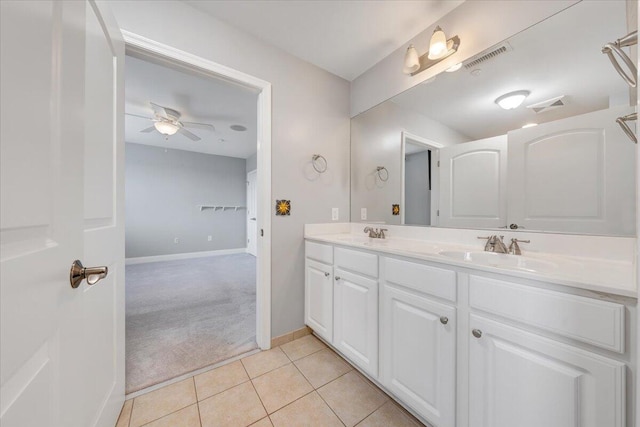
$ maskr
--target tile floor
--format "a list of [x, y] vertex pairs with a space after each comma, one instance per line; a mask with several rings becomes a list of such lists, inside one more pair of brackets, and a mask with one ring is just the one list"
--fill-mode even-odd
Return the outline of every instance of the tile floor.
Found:
[[314, 336], [308, 335], [267, 351], [261, 352], [223, 366], [126, 401], [116, 427], [174, 427], [253, 426], [258, 427], [303, 426], [416, 427], [422, 425]]

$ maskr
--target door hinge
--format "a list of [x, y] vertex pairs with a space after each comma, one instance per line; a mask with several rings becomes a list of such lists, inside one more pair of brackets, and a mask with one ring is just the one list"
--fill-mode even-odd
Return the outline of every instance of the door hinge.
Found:
[[439, 210], [437, 210], [437, 216], [441, 215], [440, 214]]
[[264, 232], [262, 228], [260, 231], [260, 236], [263, 237], [264, 236]]
[[440, 167], [440, 161], [437, 161], [437, 167]]

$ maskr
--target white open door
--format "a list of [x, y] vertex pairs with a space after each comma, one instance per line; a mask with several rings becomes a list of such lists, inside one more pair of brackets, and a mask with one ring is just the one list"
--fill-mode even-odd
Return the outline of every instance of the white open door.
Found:
[[[1, 1], [1, 125], [0, 236], [1, 260], [0, 295], [0, 423], [4, 427], [58, 426], [63, 427], [114, 426], [124, 397], [124, 332], [123, 157], [122, 121], [124, 44], [112, 16], [94, 2], [41, 0], [37, 2]], [[75, 290], [70, 283], [70, 266], [76, 258], [88, 266], [108, 266], [109, 274], [90, 287], [85, 279]]]
[[632, 107], [616, 107], [539, 125], [535, 127], [509, 132], [509, 188], [508, 213], [509, 223], [527, 229], [594, 234], [635, 235], [635, 151], [638, 147], [631, 142], [616, 123], [616, 118], [634, 112]]
[[257, 256], [257, 180], [257, 170], [253, 170], [247, 174], [247, 252], [253, 256]]
[[506, 226], [507, 196], [507, 135], [494, 137], [440, 148], [440, 197], [438, 225], [444, 227], [489, 228], [497, 228]]

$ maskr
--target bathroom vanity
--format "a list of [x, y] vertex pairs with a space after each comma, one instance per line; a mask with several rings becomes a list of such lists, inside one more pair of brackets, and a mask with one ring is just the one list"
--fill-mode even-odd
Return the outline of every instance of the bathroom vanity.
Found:
[[502, 427], [631, 426], [635, 417], [633, 385], [637, 367], [636, 319], [637, 299], [633, 269], [634, 238], [558, 235], [518, 232], [507, 236], [532, 240], [520, 256], [484, 252], [483, 238], [487, 231], [388, 226], [386, 239], [371, 238], [361, 231], [368, 224], [308, 224], [305, 229], [305, 324], [343, 357], [428, 425], [443, 427]]

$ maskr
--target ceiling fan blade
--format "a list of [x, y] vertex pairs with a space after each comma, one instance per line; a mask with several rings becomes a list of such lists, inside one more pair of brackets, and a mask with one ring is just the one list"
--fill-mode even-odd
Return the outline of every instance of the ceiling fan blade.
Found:
[[140, 118], [151, 120], [153, 120], [153, 118], [145, 116], [129, 113], [125, 113], [125, 115], [127, 115]]
[[153, 110], [156, 115], [164, 118], [170, 120], [170, 118], [167, 112], [164, 107], [161, 106], [152, 102], [150, 102], [150, 104]]
[[211, 131], [215, 131], [215, 126], [205, 123], [189, 122], [185, 122], [183, 121], [181, 122], [185, 128], [197, 128]]
[[178, 133], [180, 133], [193, 141], [197, 141], [201, 140], [201, 138], [187, 130], [183, 128], [178, 129]]
[[147, 133], [149, 133], [155, 130], [156, 130], [155, 126], [151, 126], [151, 127], [141, 130], [140, 132]]

